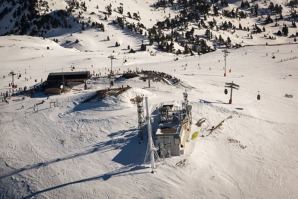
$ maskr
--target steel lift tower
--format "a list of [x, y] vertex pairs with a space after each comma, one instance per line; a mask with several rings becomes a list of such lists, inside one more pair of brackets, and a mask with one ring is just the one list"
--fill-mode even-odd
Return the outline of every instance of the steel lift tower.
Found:
[[15, 86], [14, 81], [14, 76], [17, 74], [12, 71], [8, 74], [12, 76], [12, 88], [16, 87]]
[[143, 100], [144, 102], [143, 96], [136, 96], [135, 100], [137, 104], [138, 121], [138, 133], [139, 141], [140, 143], [144, 141], [145, 129], [145, 125], [146, 123], [144, 113], [144, 109]]

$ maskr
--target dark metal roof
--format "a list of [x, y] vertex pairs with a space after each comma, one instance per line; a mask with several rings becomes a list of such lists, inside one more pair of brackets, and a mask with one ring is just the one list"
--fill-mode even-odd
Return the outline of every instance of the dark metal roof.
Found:
[[64, 82], [70, 82], [68, 81], [77, 82], [83, 82], [88, 79], [90, 78], [90, 71], [80, 71], [76, 72], [61, 72], [51, 73], [48, 75], [47, 82], [63, 82], [63, 78], [64, 80]]

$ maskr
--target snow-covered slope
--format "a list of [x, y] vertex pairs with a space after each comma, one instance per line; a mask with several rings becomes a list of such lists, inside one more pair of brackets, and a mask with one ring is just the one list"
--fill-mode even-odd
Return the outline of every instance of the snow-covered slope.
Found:
[[[91, 1], [48, 0], [33, 1], [2, 0], [0, 4], [0, 34], [5, 36], [0, 37], [0, 176], [0, 198], [231, 198], [298, 198], [298, 149], [297, 145], [298, 81], [298, 47], [296, 43], [297, 29], [297, 9], [293, 0], [285, 2], [278, 0], [249, 2], [250, 7], [240, 7], [243, 1], [228, 1], [228, 6], [223, 6], [226, 1], [215, 1], [197, 4], [193, 1], [119, 0]], [[139, 144], [137, 133], [137, 106], [130, 101], [137, 95], [144, 95], [148, 97], [152, 114], [156, 116], [155, 107], [164, 102], [173, 101], [182, 102], [184, 90], [188, 91], [190, 103], [193, 107], [193, 124], [191, 133], [199, 131], [199, 137], [186, 143], [186, 152], [183, 156], [166, 159], [158, 162], [155, 174], [151, 174], [149, 166], [144, 160], [147, 147], [146, 143]], [[131, 70], [152, 70], [166, 73], [180, 80], [179, 84], [173, 86], [159, 82], [151, 82], [151, 88], [138, 78], [117, 80], [114, 87], [132, 87], [120, 95], [91, 100], [87, 103], [82, 103], [98, 90], [109, 87], [109, 81], [104, 78], [90, 82], [88, 91], [79, 86], [68, 93], [48, 97], [40, 92], [33, 99], [26, 96], [14, 96], [3, 102], [3, 94], [11, 91], [11, 71], [16, 72], [15, 83], [19, 88], [31, 87], [45, 80], [50, 72], [81, 71], [87, 70], [94, 74], [107, 75], [111, 67], [110, 55], [115, 56], [112, 69], [120, 73]], [[233, 82], [241, 86], [233, 92], [233, 104], [228, 104], [229, 96], [224, 94], [226, 82]], [[227, 77], [224, 77], [224, 61], [222, 49], [227, 46], [244, 48], [229, 49], [227, 60]], [[207, 120], [200, 129], [194, 123], [203, 118]], [[221, 127], [210, 134], [210, 129], [223, 121]], [[207, 15], [202, 5], [211, 5]], [[146, 51], [139, 51], [142, 44], [146, 46]], [[138, 52], [129, 54], [131, 48]], [[259, 92], [262, 100], [256, 100]], [[259, 9], [256, 16], [255, 9], [257, 5]], [[52, 107], [55, 101], [58, 107]], [[281, 6], [283, 12], [278, 13]], [[273, 21], [268, 20], [268, 14]], [[176, 55], [180, 50], [182, 54]]]
[[[14, 0], [10, 1], [4, 0], [0, 4], [0, 35], [8, 35], [12, 34], [38, 36], [48, 38], [55, 41], [61, 46], [69, 48], [75, 48], [81, 51], [106, 52], [113, 52], [122, 53], [141, 49], [141, 43], [147, 46], [146, 50], [151, 51], [157, 49], [168, 52], [191, 54], [206, 53], [226, 46], [237, 47], [247, 45], [293, 43], [297, 35], [296, 23], [298, 18], [296, 1], [285, 2], [278, 0], [268, 2], [258, 1], [211, 1], [163, 1], [153, 0], [143, 1], [139, 0], [131, 1], [116, 0], [118, 1], [107, 0], [100, 2], [93, 0], [88, 1], [78, 0], [71, 1], [65, 0], [20, 1]], [[250, 6], [241, 6], [243, 2]], [[157, 32], [152, 30], [157, 27]], [[272, 2], [273, 8], [269, 7]]]
[[[109, 86], [109, 82], [103, 79], [92, 83], [89, 90], [83, 90], [81, 86], [68, 93], [48, 97], [41, 93], [34, 98], [15, 96], [0, 104], [0, 198], [298, 198], [298, 176], [297, 117], [298, 107], [297, 95], [298, 71], [297, 65], [298, 49], [296, 43], [278, 46], [246, 47], [230, 51], [227, 58], [227, 68], [230, 72], [223, 78], [223, 53], [218, 51], [199, 56], [175, 55], [158, 52], [153, 56], [148, 52], [139, 52], [135, 54], [114, 53], [113, 68], [121, 72], [129, 70], [153, 70], [169, 74], [180, 79], [180, 83], [174, 87], [160, 82], [151, 82], [151, 88], [138, 78], [115, 81], [115, 87], [128, 86], [133, 87], [117, 97], [109, 97], [100, 101], [94, 100], [90, 103], [81, 103], [96, 91]], [[110, 68], [109, 52], [80, 52], [76, 50], [64, 48], [47, 39], [24, 36], [6, 36], [0, 38], [0, 55], [1, 59], [0, 76], [0, 88], [2, 93], [10, 90], [11, 76], [7, 75], [13, 70], [22, 77], [14, 79], [18, 87], [31, 86], [45, 79], [49, 72], [70, 71], [70, 66], [75, 66], [75, 71], [86, 70], [104, 75]], [[185, 155], [163, 160], [157, 163], [156, 173], [152, 174], [148, 164], [144, 163], [147, 145], [138, 143], [137, 132], [137, 107], [129, 101], [138, 94], [148, 96], [151, 112], [162, 102], [175, 100], [181, 103], [185, 89], [188, 93], [190, 103], [193, 107], [193, 124], [191, 133], [201, 131], [198, 138], [187, 142]], [[229, 95], [224, 95], [225, 82], [233, 82], [240, 85], [240, 89], [233, 92], [233, 104], [228, 104]], [[207, 118], [204, 126], [200, 128], [194, 125], [200, 118]], [[209, 135], [209, 129], [216, 125], [225, 120], [220, 128]], [[58, 107], [50, 107], [50, 102], [58, 102]], [[260, 90], [261, 100], [256, 99]], [[288, 99], [284, 94], [294, 95]]]

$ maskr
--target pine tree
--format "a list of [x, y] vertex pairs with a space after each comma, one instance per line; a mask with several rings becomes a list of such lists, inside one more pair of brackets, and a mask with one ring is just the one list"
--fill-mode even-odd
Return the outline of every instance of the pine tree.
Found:
[[146, 45], [142, 43], [141, 46], [140, 50], [142, 51], [146, 51]]
[[288, 36], [288, 28], [285, 24], [284, 27], [282, 29], [282, 33], [286, 36]]

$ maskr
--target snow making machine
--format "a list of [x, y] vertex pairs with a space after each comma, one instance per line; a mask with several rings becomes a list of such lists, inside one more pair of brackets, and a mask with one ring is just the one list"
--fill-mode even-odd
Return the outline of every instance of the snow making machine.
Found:
[[163, 103], [159, 108], [159, 126], [156, 132], [156, 145], [158, 149], [158, 153], [160, 157], [165, 158], [173, 156], [179, 156], [184, 154], [185, 146], [186, 141], [189, 139], [190, 135], [192, 120], [191, 110], [192, 106], [188, 104], [187, 98], [187, 94], [185, 91], [184, 95], [185, 99], [181, 106], [176, 103]]

